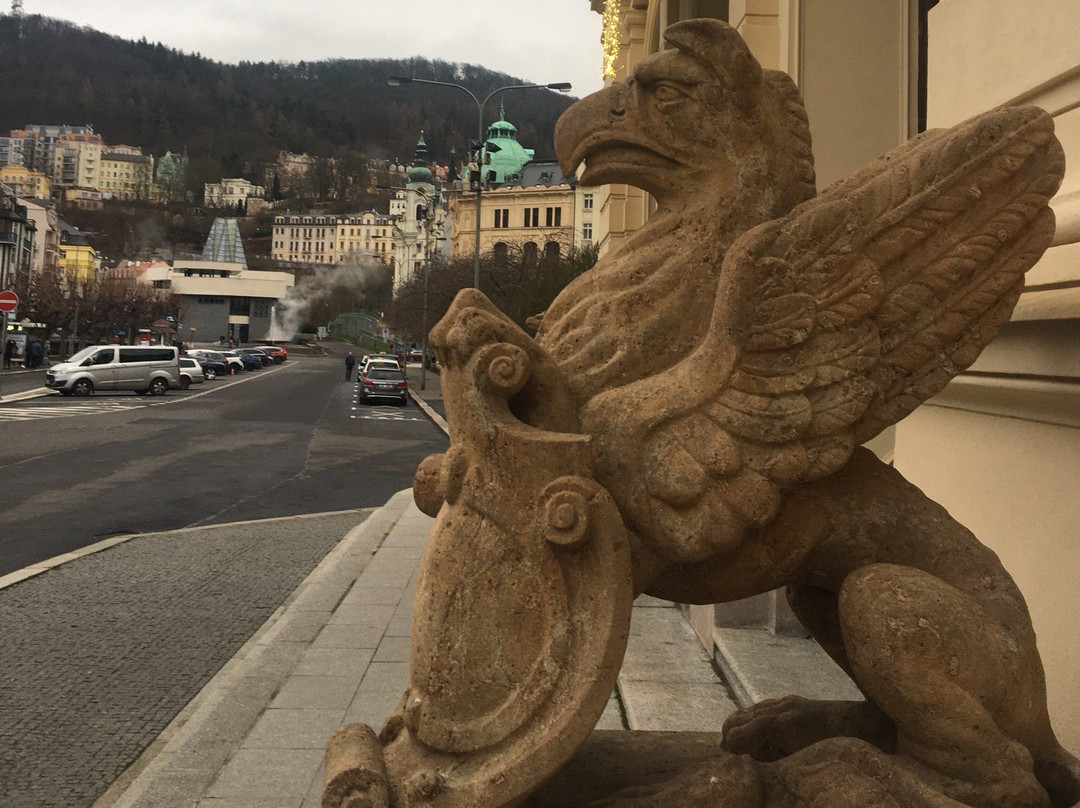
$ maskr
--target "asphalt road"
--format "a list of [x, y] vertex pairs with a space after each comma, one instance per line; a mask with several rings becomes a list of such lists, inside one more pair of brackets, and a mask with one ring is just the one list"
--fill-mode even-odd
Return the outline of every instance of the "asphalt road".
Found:
[[408, 487], [418, 463], [430, 453], [445, 451], [448, 439], [413, 405], [356, 405], [354, 383], [345, 383], [340, 357], [297, 357], [283, 365], [211, 382], [157, 399], [126, 393], [98, 393], [85, 400], [57, 396], [0, 404], [0, 575], [115, 535], [282, 516], [380, 506], [395, 492]]
[[395, 492], [409, 486], [418, 461], [447, 447], [447, 438], [413, 406], [357, 405], [355, 382], [344, 382], [340, 357], [302, 357], [277, 368], [203, 385], [156, 400], [127, 394], [97, 395], [85, 400], [50, 397], [0, 405], [0, 574], [119, 533], [145, 534], [0, 590], [0, 805], [4, 808], [89, 808], [278, 607], [341, 538]]

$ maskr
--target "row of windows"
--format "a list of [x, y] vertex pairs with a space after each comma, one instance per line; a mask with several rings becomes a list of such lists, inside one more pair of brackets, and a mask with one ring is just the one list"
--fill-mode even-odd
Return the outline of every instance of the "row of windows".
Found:
[[[562, 227], [562, 211], [561, 207], [545, 207], [544, 225], [541, 224], [540, 211], [539, 207], [524, 208], [524, 220], [523, 227], [532, 228], [544, 226], [549, 227]], [[511, 227], [508, 207], [494, 210], [494, 227], [500, 229]]]
[[[119, 363], [132, 363], [158, 361], [174, 361], [176, 356], [175, 348], [141, 348], [125, 347], [119, 349]], [[112, 364], [115, 360], [115, 349], [110, 348], [96, 351], [90, 364], [97, 365]]]
[[[334, 248], [333, 242], [328, 245], [324, 242], [304, 242], [290, 241], [286, 247], [286, 242], [276, 240], [273, 244], [273, 251], [287, 251], [295, 253], [325, 252]], [[363, 249], [370, 252], [386, 252], [388, 248], [388, 242], [378, 242], [364, 241]], [[339, 247], [340, 252], [352, 251], [360, 249], [359, 243], [348, 243], [342, 242]]]
[[[364, 235], [363, 228], [328, 227], [324, 228], [293, 228], [274, 227], [274, 235], [285, 236], [285, 230], [289, 229], [289, 237], [294, 239], [299, 238], [307, 239], [316, 238], [326, 238], [328, 233], [332, 236], [345, 236], [347, 229], [350, 236]], [[388, 228], [382, 226], [373, 236], [378, 237], [387, 237]], [[314, 236], [312, 231], [317, 231]]]
[[[522, 245], [522, 251], [523, 257], [526, 263], [535, 263], [538, 258], [538, 245], [534, 242], [527, 242]], [[558, 242], [551, 241], [546, 243], [544, 247], [544, 258], [554, 260], [559, 258], [561, 247]], [[509, 245], [505, 242], [499, 242], [493, 245], [493, 249], [494, 257], [498, 260], [503, 260], [507, 258], [509, 251]]]

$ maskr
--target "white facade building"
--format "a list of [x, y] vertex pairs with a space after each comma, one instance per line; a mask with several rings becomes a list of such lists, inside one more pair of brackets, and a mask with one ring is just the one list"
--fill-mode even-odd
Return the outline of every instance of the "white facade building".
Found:
[[218, 183], [208, 183], [204, 185], [204, 203], [207, 207], [216, 208], [235, 208], [240, 204], [246, 205], [249, 199], [265, 199], [265, 188], [254, 184], [244, 178], [227, 178]]

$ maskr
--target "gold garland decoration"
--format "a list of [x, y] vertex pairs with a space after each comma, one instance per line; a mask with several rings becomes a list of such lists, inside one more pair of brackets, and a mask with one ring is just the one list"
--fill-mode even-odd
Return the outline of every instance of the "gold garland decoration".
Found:
[[619, 54], [620, 44], [620, 25], [619, 0], [605, 0], [602, 16], [602, 29], [601, 40], [603, 52], [603, 63], [602, 78], [607, 79], [612, 79], [616, 76], [615, 64]]

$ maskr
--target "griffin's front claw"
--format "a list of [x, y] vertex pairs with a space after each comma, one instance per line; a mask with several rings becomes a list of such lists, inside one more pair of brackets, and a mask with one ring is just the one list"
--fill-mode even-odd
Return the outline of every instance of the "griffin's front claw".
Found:
[[390, 792], [382, 745], [373, 730], [365, 724], [350, 724], [339, 729], [329, 741], [325, 755], [326, 778], [322, 801], [322, 808], [389, 808]]

